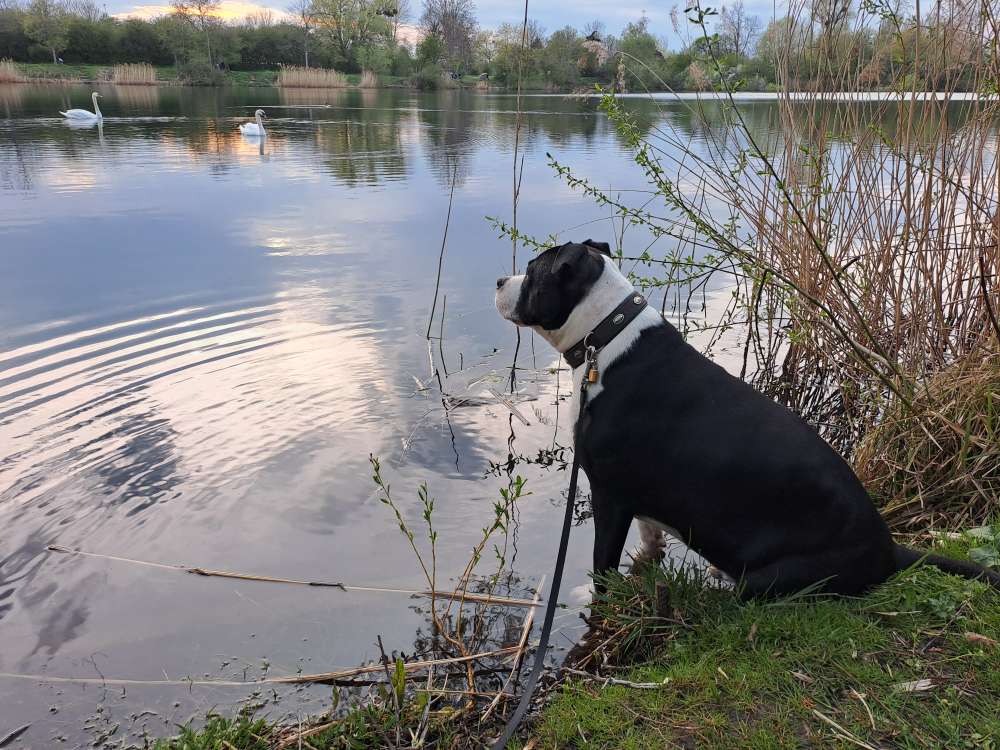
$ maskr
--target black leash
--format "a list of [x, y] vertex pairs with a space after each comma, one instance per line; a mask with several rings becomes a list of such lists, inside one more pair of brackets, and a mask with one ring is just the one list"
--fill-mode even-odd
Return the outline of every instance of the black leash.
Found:
[[[574, 452], [566, 508], [556, 563], [543, 623], [541, 635], [532, 670], [524, 686], [521, 699], [514, 713], [508, 721], [501, 736], [493, 746], [491, 750], [504, 750], [518, 728], [528, 709], [539, 677], [543, 668], [555, 613], [566, 556], [577, 491], [577, 484], [579, 469], [578, 452], [574, 446]], [[586, 405], [588, 380], [585, 372], [581, 388], [579, 415], [581, 416]]]

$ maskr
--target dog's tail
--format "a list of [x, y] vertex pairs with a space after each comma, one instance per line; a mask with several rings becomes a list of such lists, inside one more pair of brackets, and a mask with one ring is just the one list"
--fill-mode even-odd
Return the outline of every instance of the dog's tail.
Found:
[[920, 550], [911, 549], [897, 544], [894, 549], [894, 560], [897, 572], [904, 570], [916, 564], [929, 564], [947, 573], [970, 579], [980, 579], [994, 587], [1000, 589], [1000, 573], [970, 561], [953, 559]]

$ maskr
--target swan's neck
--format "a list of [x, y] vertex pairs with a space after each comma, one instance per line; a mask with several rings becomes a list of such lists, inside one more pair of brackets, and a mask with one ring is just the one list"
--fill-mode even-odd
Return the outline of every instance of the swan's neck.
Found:
[[260, 134], [264, 135], [265, 132], [261, 117], [259, 113], [255, 113], [255, 117], [258, 129]]
[[95, 115], [98, 117], [103, 117], [97, 101], [98, 98], [96, 92], [92, 96], [93, 106], [94, 104]]

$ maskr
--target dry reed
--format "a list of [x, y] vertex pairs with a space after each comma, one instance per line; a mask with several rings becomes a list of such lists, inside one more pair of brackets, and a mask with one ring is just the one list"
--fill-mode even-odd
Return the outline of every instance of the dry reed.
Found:
[[281, 69], [278, 76], [278, 85], [284, 87], [313, 88], [344, 88], [349, 85], [345, 75], [334, 70], [321, 68], [308, 68], [292, 66], [286, 66]]
[[[1000, 163], [996, 146], [1000, 99], [961, 95], [962, 90], [995, 91], [1000, 81], [1000, 62], [989, 46], [1000, 23], [997, 5], [975, 0], [963, 0], [935, 10], [935, 23], [956, 46], [942, 52], [939, 39], [910, 34], [906, 56], [886, 63], [897, 83], [892, 96], [876, 101], [841, 92], [864, 90], [866, 72], [849, 46], [873, 20], [871, 7], [829, 29], [818, 31], [806, 5], [789, 9], [819, 67], [807, 91], [795, 92], [789, 63], [791, 42], [776, 53], [776, 68], [785, 86], [778, 98], [777, 123], [739, 106], [726, 92], [691, 105], [693, 125], [703, 145], [692, 147], [692, 134], [666, 119], [645, 132], [617, 100], [604, 102], [668, 210], [629, 207], [556, 164], [565, 179], [616, 209], [623, 224], [640, 224], [675, 245], [661, 267], [669, 303], [682, 319], [713, 275], [724, 273], [735, 297], [718, 327], [745, 326], [744, 376], [762, 390], [801, 414], [853, 463], [896, 526], [935, 522], [984, 523], [1000, 509], [995, 475], [997, 418], [995, 410], [1000, 282]], [[880, 23], [899, 28], [907, 23], [879, 5]], [[917, 80], [932, 81], [939, 90], [934, 96], [918, 96]], [[709, 43], [705, 64], [724, 72]]]
[[[997, 414], [989, 393], [997, 391], [997, 334], [993, 303], [1000, 293], [1000, 177], [996, 148], [997, 99], [959, 100], [950, 56], [923, 49], [926, 80], [943, 82], [941, 96], [922, 102], [906, 101], [916, 93], [912, 65], [896, 70], [898, 103], [834, 104], [820, 92], [781, 101], [782, 130], [793, 135], [773, 145], [773, 170], [761, 178], [743, 210], [761, 268], [773, 268], [805, 295], [770, 285], [762, 305], [790, 328], [759, 345], [759, 352], [782, 353], [760, 357], [756, 383], [806, 416], [852, 459], [868, 487], [886, 505], [890, 520], [912, 524], [984, 522], [997, 511]], [[950, 6], [948, 19], [937, 19], [961, 38], [969, 30], [985, 33], [998, 22], [996, 6], [960, 1]], [[829, 91], [861, 90], [865, 71], [847, 60], [825, 71]], [[976, 73], [977, 91], [998, 79], [998, 65], [982, 45], [965, 52]]]
[[972, 355], [928, 377], [926, 391], [917, 399], [914, 410], [903, 410], [898, 404], [867, 433], [856, 451], [855, 459], [866, 485], [884, 491], [885, 515], [899, 527], [918, 529], [925, 526], [967, 527], [995, 515], [1000, 494], [1000, 353], [982, 358]]
[[7, 83], [19, 83], [24, 80], [17, 65], [11, 59], [0, 59], [0, 84]]
[[358, 86], [358, 88], [367, 89], [371, 89], [378, 88], [380, 84], [377, 74], [374, 71], [366, 70], [362, 72]]
[[117, 85], [156, 85], [157, 81], [155, 68], [151, 65], [147, 63], [128, 63], [124, 64], [117, 64], [113, 67], [111, 79]]
[[459, 600], [470, 603], [517, 607], [537, 607], [537, 598], [532, 601], [500, 596], [476, 594], [468, 591], [456, 592], [435, 589], [423, 590], [351, 585], [333, 581], [295, 579], [205, 568], [201, 567], [158, 562], [85, 551], [54, 544], [48, 546], [47, 550], [52, 552], [114, 561], [187, 573], [205, 577], [216, 577], [258, 582], [338, 589], [345, 592], [395, 593], [446, 600]]

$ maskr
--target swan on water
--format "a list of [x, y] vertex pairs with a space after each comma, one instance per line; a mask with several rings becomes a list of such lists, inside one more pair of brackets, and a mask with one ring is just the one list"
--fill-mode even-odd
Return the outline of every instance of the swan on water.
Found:
[[238, 125], [240, 132], [245, 136], [254, 136], [263, 138], [267, 136], [261, 119], [266, 115], [262, 109], [258, 109], [254, 112], [256, 123], [249, 122]]
[[60, 111], [61, 115], [70, 120], [83, 120], [98, 121], [104, 119], [98, 105], [97, 99], [103, 95], [93, 91], [92, 97], [94, 112], [83, 109], [72, 109], [65, 111]]

